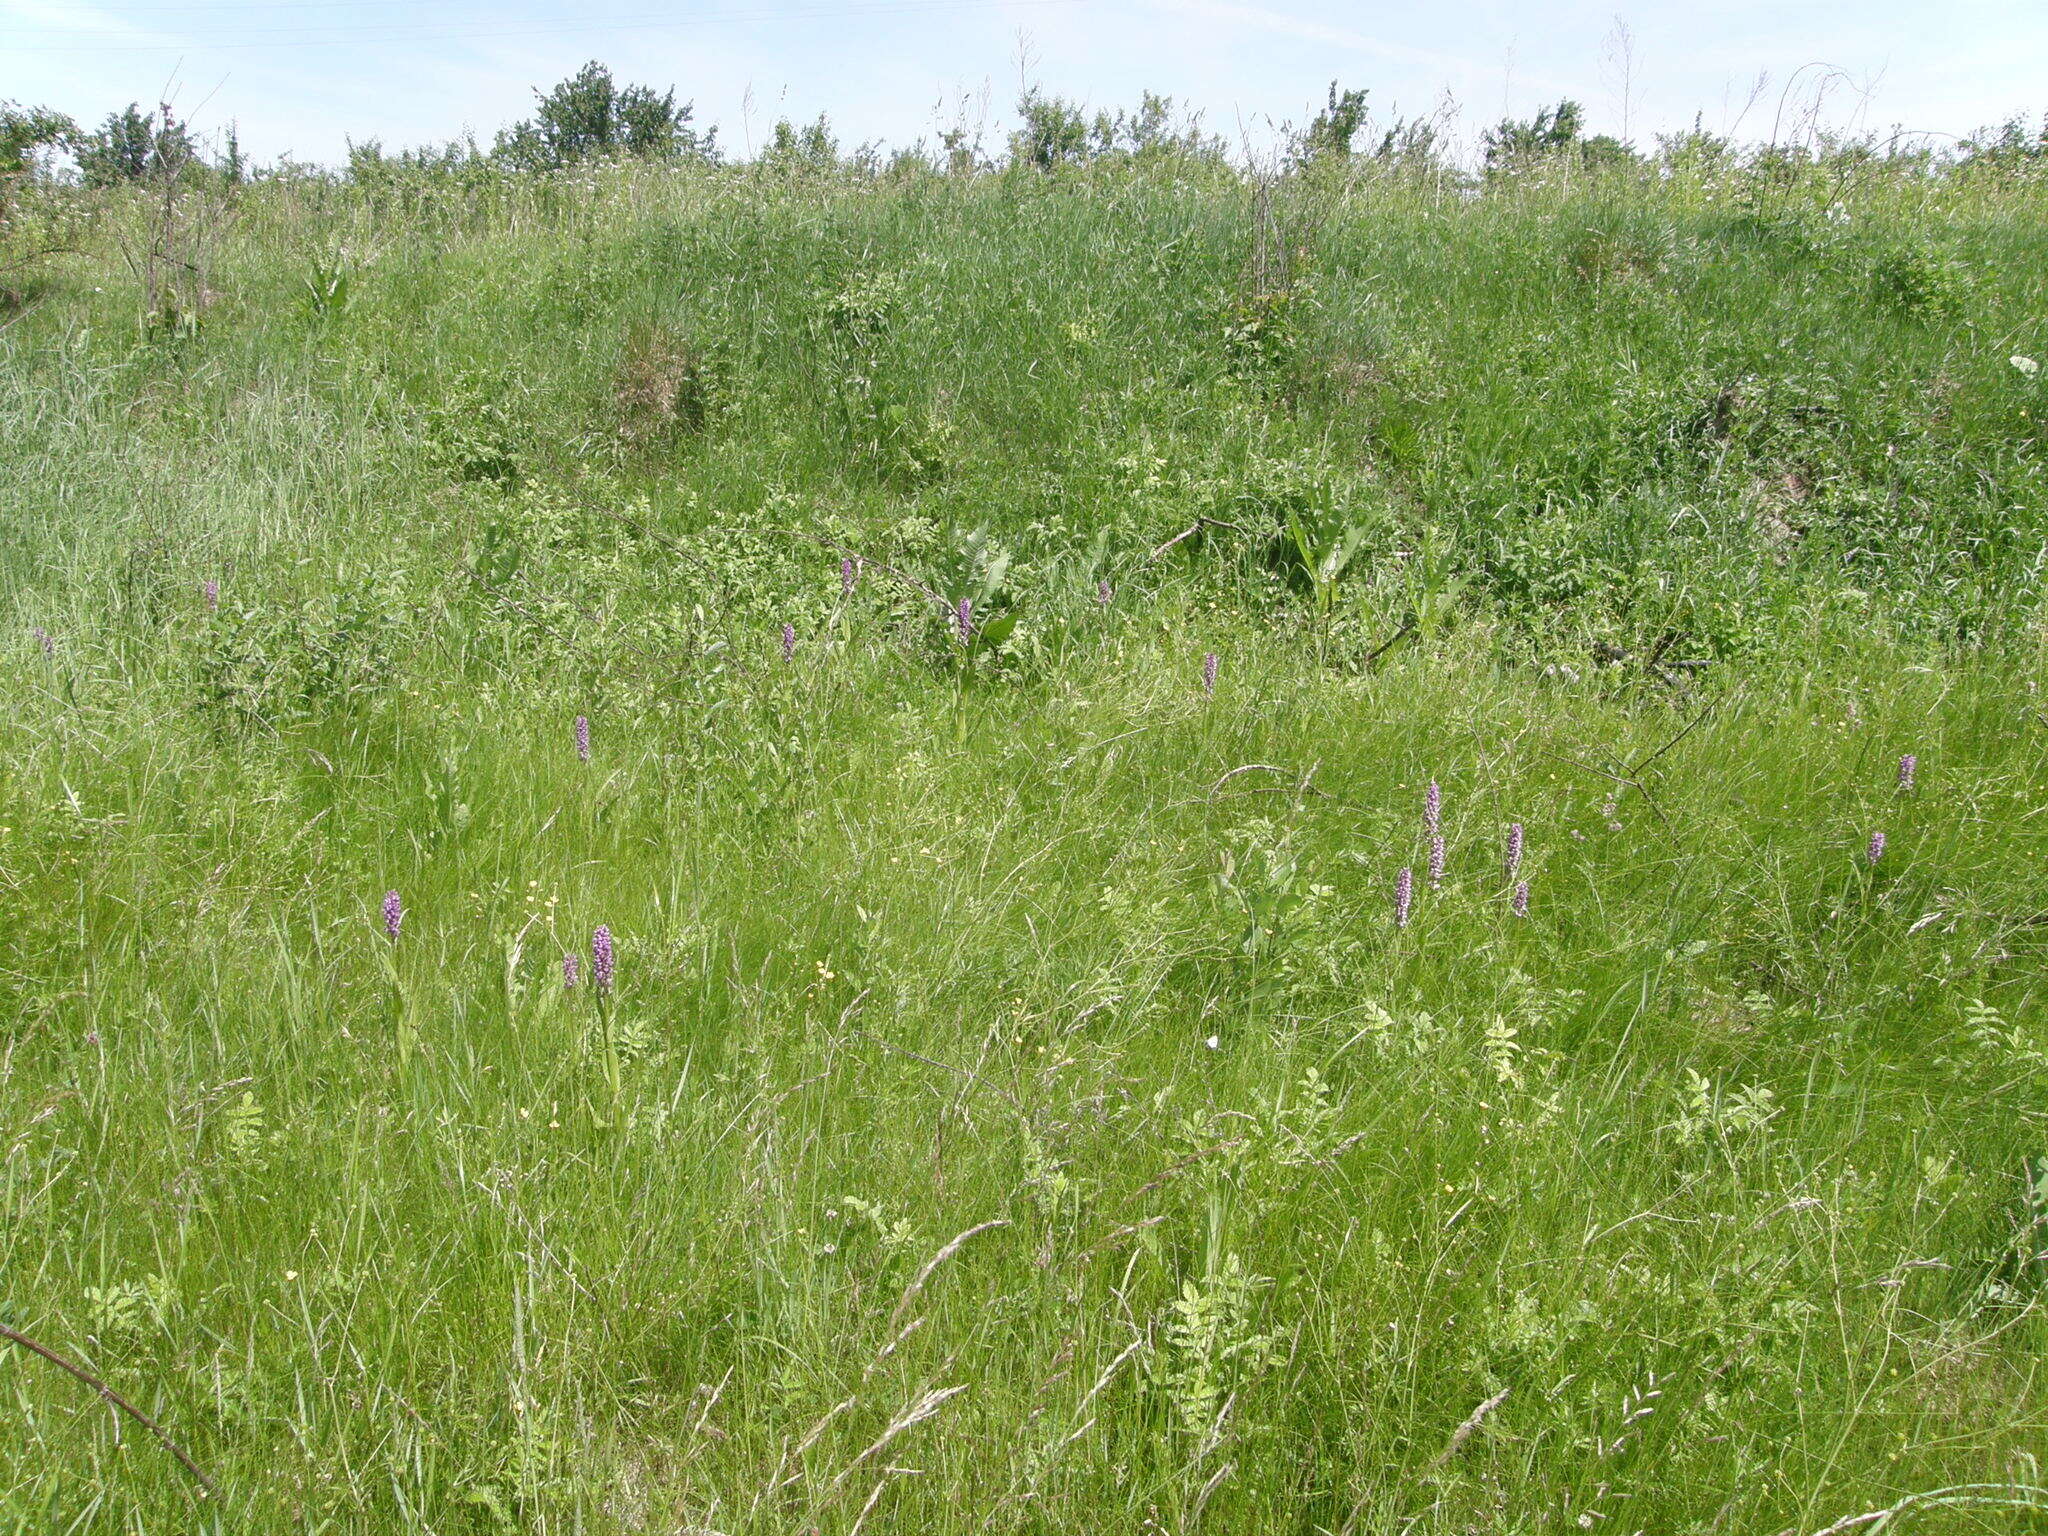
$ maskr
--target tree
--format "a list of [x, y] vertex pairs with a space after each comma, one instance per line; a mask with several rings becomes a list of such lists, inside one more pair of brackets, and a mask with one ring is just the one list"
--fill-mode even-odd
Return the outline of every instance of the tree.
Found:
[[536, 91], [539, 106], [534, 118], [520, 121], [498, 135], [496, 153], [525, 169], [553, 169], [590, 159], [620, 154], [659, 161], [715, 156], [715, 129], [701, 135], [689, 126], [694, 110], [693, 103], [676, 103], [674, 89], [659, 93], [646, 86], [617, 87], [607, 66], [593, 60], [544, 95]]
[[69, 143], [76, 133], [76, 126], [68, 116], [42, 108], [30, 108], [11, 101], [0, 101], [0, 210], [4, 210], [9, 192], [17, 182], [35, 174], [37, 151], [48, 146]]
[[1353, 141], [1365, 123], [1367, 115], [1366, 103], [1368, 92], [1363, 89], [1340, 90], [1335, 79], [1330, 84], [1325, 108], [1317, 114], [1302, 137], [1297, 156], [1303, 164], [1326, 160], [1347, 160], [1353, 152]]
[[1552, 155], [1573, 145], [1578, 138], [1583, 110], [1579, 103], [1565, 98], [1553, 108], [1542, 108], [1532, 119], [1522, 122], [1506, 118], [1495, 128], [1487, 131], [1484, 138], [1485, 159], [1488, 169], [1503, 169], [1513, 164]]
[[1010, 138], [1012, 162], [1043, 170], [1087, 160], [1090, 149], [1088, 127], [1079, 107], [1061, 97], [1045, 95], [1034, 85], [1022, 95], [1016, 107], [1024, 122]]
[[770, 141], [761, 153], [763, 163], [786, 169], [830, 169], [840, 164], [839, 147], [826, 117], [822, 114], [812, 123], [800, 129], [786, 118], [777, 121]]
[[1017, 103], [1024, 124], [1009, 138], [1013, 164], [1044, 170], [1099, 161], [1156, 160], [1174, 155], [1192, 158], [1221, 156], [1221, 144], [1201, 131], [1199, 114], [1176, 117], [1173, 98], [1144, 91], [1137, 111], [1098, 111], [1090, 122], [1079, 105], [1059, 96], [1048, 97], [1032, 86]]
[[76, 133], [76, 125], [68, 116], [43, 108], [30, 108], [11, 101], [0, 101], [0, 176], [28, 175], [33, 169], [35, 152], [45, 146], [66, 142]]
[[77, 159], [86, 186], [103, 187], [141, 180], [152, 175], [176, 174], [197, 159], [197, 151], [185, 126], [167, 114], [143, 114], [133, 102], [123, 111], [110, 114], [98, 131], [77, 140]]
[[1542, 162], [1564, 160], [1597, 169], [1638, 163], [1638, 156], [1627, 145], [1609, 135], [1583, 136], [1583, 109], [1578, 102], [1566, 98], [1523, 122], [1507, 119], [1485, 134], [1485, 161], [1488, 172], [1509, 172]]
[[[198, 149], [187, 128], [165, 109], [157, 114], [143, 114], [133, 102], [123, 111], [110, 114], [97, 132], [74, 138], [81, 177], [88, 187], [109, 187], [153, 177], [174, 177], [199, 161]], [[239, 162], [239, 146], [232, 150]]]

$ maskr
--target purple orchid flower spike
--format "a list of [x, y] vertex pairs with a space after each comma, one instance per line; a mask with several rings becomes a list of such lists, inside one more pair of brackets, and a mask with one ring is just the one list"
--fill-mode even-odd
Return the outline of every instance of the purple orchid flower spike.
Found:
[[974, 631], [972, 598], [962, 597], [957, 604], [954, 617], [959, 641], [962, 646], [970, 645]]
[[781, 636], [783, 658], [786, 663], [792, 660], [796, 649], [797, 639], [793, 623], [786, 622], [782, 625]]
[[1506, 877], [1511, 880], [1516, 876], [1522, 862], [1524, 842], [1524, 829], [1522, 824], [1518, 822], [1511, 824], [1508, 834], [1505, 858], [1505, 867]]
[[1397, 878], [1395, 892], [1395, 921], [1397, 928], [1404, 929], [1409, 925], [1412, 915], [1414, 877], [1412, 868], [1403, 866]]
[[1512, 899], [1512, 912], [1516, 918], [1526, 918], [1529, 910], [1530, 887], [1528, 881], [1521, 881], [1515, 887]]
[[1899, 762], [1897, 777], [1897, 788], [1900, 793], [1913, 791], [1917, 770], [1917, 755], [1909, 753], [1902, 756]]
[[400, 893], [396, 890], [391, 890], [385, 895], [382, 905], [383, 922], [388, 938], [395, 943], [399, 938], [404, 916], [403, 902]]
[[217, 579], [208, 579], [204, 584], [204, 595], [207, 606], [210, 611], [219, 609], [220, 585]]
[[1428, 866], [1430, 890], [1440, 890], [1444, 882], [1447, 859], [1446, 840], [1439, 834], [1430, 839]]
[[1424, 816], [1425, 829], [1433, 837], [1441, 832], [1442, 793], [1439, 785], [1433, 778], [1428, 784], [1425, 797]]
[[859, 569], [854, 559], [850, 556], [842, 558], [840, 569], [842, 597], [851, 597], [855, 590], [858, 581]]
[[577, 755], [581, 761], [588, 762], [591, 756], [591, 738], [589, 722], [587, 716], [578, 714], [574, 722], [574, 739]]
[[601, 994], [611, 991], [615, 971], [615, 958], [612, 934], [607, 925], [599, 925], [592, 934], [592, 985], [595, 991]]
[[1874, 867], [1881, 859], [1887, 846], [1887, 837], [1885, 831], [1879, 830], [1871, 834], [1866, 850], [1866, 862]]
[[1111, 584], [1107, 579], [1103, 579], [1098, 582], [1097, 595], [1097, 602], [1099, 607], [1107, 608], [1111, 603], [1113, 596], [1113, 589]]
[[565, 990], [573, 991], [578, 986], [580, 967], [577, 952], [571, 951], [564, 954], [562, 964]]
[[1220, 667], [1219, 655], [1214, 652], [1209, 652], [1204, 655], [1203, 666], [1203, 684], [1206, 694], [1214, 695]]
[[33, 632], [33, 637], [46, 657], [54, 655], [54, 639], [44, 627], [37, 625]]

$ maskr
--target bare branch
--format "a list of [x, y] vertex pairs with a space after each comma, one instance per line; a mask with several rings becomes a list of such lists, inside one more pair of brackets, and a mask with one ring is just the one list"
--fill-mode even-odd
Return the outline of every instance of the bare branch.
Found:
[[98, 1378], [43, 1344], [12, 1328], [0, 1324], [0, 1337], [12, 1342], [47, 1360], [88, 1386], [109, 1403], [149, 1430], [211, 1497], [219, 1498], [219, 1489], [162, 1426], [128, 1402]]

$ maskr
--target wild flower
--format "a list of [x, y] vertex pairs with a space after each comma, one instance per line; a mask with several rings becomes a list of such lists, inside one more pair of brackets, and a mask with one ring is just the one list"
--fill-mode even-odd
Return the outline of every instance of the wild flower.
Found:
[[1435, 890], [1440, 889], [1444, 880], [1446, 864], [1446, 840], [1442, 835], [1435, 835], [1430, 840], [1428, 865], [1430, 889]]
[[1110, 605], [1113, 595], [1113, 589], [1110, 582], [1106, 578], [1098, 581], [1097, 596], [1098, 606], [1105, 608]]
[[1441, 832], [1441, 815], [1442, 799], [1440, 785], [1433, 778], [1428, 784], [1425, 797], [1424, 816], [1425, 829], [1433, 837]]
[[1402, 867], [1397, 878], [1395, 890], [1395, 922], [1398, 929], [1408, 927], [1412, 914], [1414, 875], [1411, 867]]
[[955, 621], [959, 641], [964, 647], [970, 643], [973, 635], [972, 598], [962, 597], [957, 604], [955, 612]]
[[586, 762], [591, 758], [591, 745], [590, 728], [587, 716], [578, 714], [574, 722], [574, 736], [575, 746], [579, 759]]
[[1203, 682], [1206, 694], [1213, 695], [1217, 682], [1220, 664], [1218, 654], [1214, 652], [1209, 652], [1204, 655], [1203, 670]]
[[572, 950], [564, 954], [562, 964], [565, 990], [574, 990], [578, 984], [580, 967], [578, 954]]
[[1901, 793], [1913, 790], [1917, 769], [1917, 755], [1909, 753], [1902, 756], [1898, 764], [1897, 787]]
[[785, 622], [781, 629], [781, 641], [784, 662], [792, 661], [796, 647], [796, 632], [793, 623]]
[[840, 566], [840, 575], [842, 591], [842, 597], [851, 597], [856, 587], [858, 579], [858, 567], [852, 557], [843, 557]]
[[382, 902], [382, 913], [385, 930], [390, 940], [395, 942], [399, 937], [404, 915], [401, 894], [395, 889], [387, 892]]
[[1514, 879], [1522, 862], [1524, 839], [1524, 829], [1522, 824], [1518, 822], [1511, 824], [1508, 832], [1505, 859], [1505, 873], [1507, 879]]
[[218, 580], [208, 579], [204, 584], [204, 594], [206, 603], [209, 610], [217, 610], [219, 605], [220, 587]]
[[43, 626], [37, 625], [33, 632], [33, 637], [45, 655], [50, 657], [54, 652], [54, 639]]
[[2009, 358], [2010, 365], [2024, 376], [2031, 377], [2037, 374], [2040, 366], [2038, 360], [2025, 355], [2014, 355]]
[[1512, 913], [1518, 918], [1526, 918], [1529, 906], [1530, 888], [1528, 881], [1517, 882], [1512, 899]]
[[615, 970], [615, 958], [612, 935], [607, 925], [599, 925], [592, 934], [592, 964], [591, 979], [594, 990], [601, 995], [611, 989]]
[[1866, 849], [1866, 860], [1872, 866], [1876, 865], [1882, 857], [1886, 847], [1887, 837], [1885, 831], [1879, 830], [1872, 833]]

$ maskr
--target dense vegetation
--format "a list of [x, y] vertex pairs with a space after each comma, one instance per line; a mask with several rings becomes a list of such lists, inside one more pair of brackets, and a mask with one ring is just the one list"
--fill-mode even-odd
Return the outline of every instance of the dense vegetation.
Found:
[[749, 164], [717, 165], [671, 98], [634, 98], [691, 151], [651, 161], [563, 156], [545, 113], [507, 155], [360, 156], [348, 174], [149, 175], [163, 123], [113, 121], [141, 173], [12, 188], [18, 262], [1, 322], [0, 1323], [87, 1371], [163, 1427], [217, 1497], [135, 1422], [22, 1344], [0, 1354], [0, 1530], [1218, 1532], [1807, 1531], [1909, 1498], [1915, 1530], [2047, 1529], [2048, 1043], [2043, 568], [2048, 162], [2023, 134], [1946, 165], [1861, 151], [1750, 155], [1692, 138], [1643, 163], [1540, 121], [1466, 177], [1413, 132], [1353, 143], [1359, 103], [1337, 91], [1285, 171], [1247, 176], [1155, 103], [1091, 126], [1042, 102], [1010, 163], [844, 160], [819, 125]]

